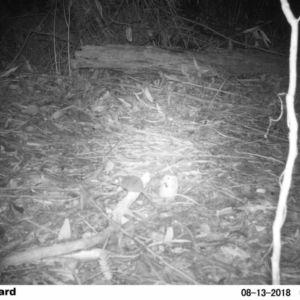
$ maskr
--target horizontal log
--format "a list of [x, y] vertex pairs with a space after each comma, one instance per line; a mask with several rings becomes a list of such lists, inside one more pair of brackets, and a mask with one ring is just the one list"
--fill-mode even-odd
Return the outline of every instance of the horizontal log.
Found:
[[75, 58], [70, 62], [73, 69], [86, 68], [106, 68], [125, 72], [130, 74], [148, 71], [161, 72], [166, 72], [174, 74], [204, 75], [221, 74], [234, 75], [254, 73], [281, 74], [288, 75], [288, 58], [265, 53], [258, 52], [226, 51], [228, 50], [199, 52], [197, 51], [187, 51], [168, 49], [162, 49], [157, 47], [149, 46], [117, 45], [110, 45], [100, 46], [86, 45], [80, 50], [75, 52]]

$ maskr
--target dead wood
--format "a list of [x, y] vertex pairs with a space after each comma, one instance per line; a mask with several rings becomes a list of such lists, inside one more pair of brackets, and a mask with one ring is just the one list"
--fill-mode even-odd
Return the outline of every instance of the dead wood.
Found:
[[94, 46], [89, 45], [83, 46], [81, 50], [75, 52], [75, 59], [71, 60], [73, 69], [84, 68], [106, 68], [121, 71], [132, 74], [148, 71], [161, 72], [168, 72], [174, 74], [182, 74], [197, 75], [202, 74], [211, 75], [212, 73], [225, 74], [233, 76], [241, 74], [266, 73], [269, 74], [287, 74], [288, 68], [288, 58], [265, 53], [245, 51], [226, 51], [228, 50], [204, 52], [192, 51], [171, 50], [150, 46], [116, 45]]

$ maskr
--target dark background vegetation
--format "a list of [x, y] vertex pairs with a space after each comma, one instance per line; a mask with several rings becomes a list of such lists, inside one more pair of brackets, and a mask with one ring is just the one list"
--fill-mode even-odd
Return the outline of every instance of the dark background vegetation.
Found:
[[[177, 0], [112, 0], [108, 1], [90, 0], [43, 1], [39, 0], [1, 0], [0, 5], [0, 17], [1, 61], [0, 68], [5, 69], [10, 62], [18, 55], [18, 60], [24, 63], [28, 61], [41, 71], [53, 72], [54, 50], [58, 55], [62, 73], [67, 59], [67, 46], [69, 42], [71, 54], [82, 45], [91, 44], [95, 45], [114, 44], [152, 45], [167, 48], [174, 48], [200, 50], [228, 49], [228, 39], [239, 42], [233, 44], [234, 50], [255, 46], [259, 48], [268, 48], [266, 44], [262, 42], [258, 44], [251, 40], [251, 34], [246, 37], [245, 30], [259, 26], [271, 42], [268, 50], [280, 53], [287, 53], [289, 45], [290, 28], [281, 9], [281, 4], [279, 0], [214, 0], [181, 1]], [[294, 1], [290, 3], [295, 15], [299, 17], [300, 7], [300, 1]], [[68, 36], [68, 20], [70, 16], [69, 34]]]

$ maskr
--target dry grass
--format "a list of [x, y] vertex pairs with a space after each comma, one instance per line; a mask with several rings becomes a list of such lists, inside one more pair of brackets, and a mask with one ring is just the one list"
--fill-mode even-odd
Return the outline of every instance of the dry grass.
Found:
[[[270, 259], [271, 229], [279, 190], [278, 179], [284, 167], [287, 147], [287, 128], [284, 120], [271, 129], [268, 138], [264, 137], [270, 116], [276, 117], [279, 113], [274, 92], [263, 92], [262, 87], [273, 88], [280, 79], [273, 77], [262, 79], [260, 77], [225, 81], [221, 78], [204, 78], [199, 82], [188, 83], [163, 81], [164, 86], [146, 84], [154, 100], [152, 104], [145, 96], [145, 89], [124, 75], [104, 78], [97, 78], [97, 84], [88, 85], [88, 76], [80, 81], [48, 76], [34, 77], [19, 77], [15, 90], [3, 88], [1, 120], [1, 250], [2, 263], [1, 282], [5, 284], [256, 284], [270, 283]], [[299, 284], [299, 254], [296, 235], [300, 209], [295, 200], [299, 191], [296, 183], [290, 195], [288, 217], [283, 231], [282, 284]], [[131, 205], [126, 217], [129, 221], [125, 224], [114, 224], [110, 221], [112, 212], [126, 194], [115, 185], [114, 181], [118, 176], [129, 175], [141, 176], [149, 171], [151, 179], [144, 193], [156, 204], [157, 210], [142, 195]], [[168, 174], [177, 176], [179, 185], [178, 197], [168, 201], [159, 197], [161, 179]], [[39, 112], [35, 115], [21, 113], [30, 104], [37, 105]], [[67, 218], [71, 228], [62, 226]], [[67, 95], [62, 91], [62, 87], [70, 89]], [[66, 239], [59, 238], [62, 233], [66, 234]], [[143, 92], [138, 97], [133, 94]], [[134, 79], [143, 81], [142, 77]], [[298, 179], [295, 173], [295, 184]]]

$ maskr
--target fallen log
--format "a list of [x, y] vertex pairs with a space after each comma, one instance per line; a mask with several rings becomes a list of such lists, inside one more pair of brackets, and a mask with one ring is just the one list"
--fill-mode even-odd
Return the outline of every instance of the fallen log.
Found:
[[98, 46], [86, 45], [80, 50], [75, 52], [75, 58], [70, 62], [73, 69], [86, 68], [105, 68], [120, 71], [131, 74], [143, 72], [166, 72], [174, 74], [181, 74], [197, 75], [201, 74], [210, 75], [214, 74], [236, 76], [240, 74], [258, 73], [277, 74], [288, 75], [288, 57], [279, 56], [266, 53], [245, 51], [230, 51], [226, 50], [205, 52], [176, 50], [170, 49], [162, 49], [157, 47], [149, 46], [117, 45], [110, 45]]

